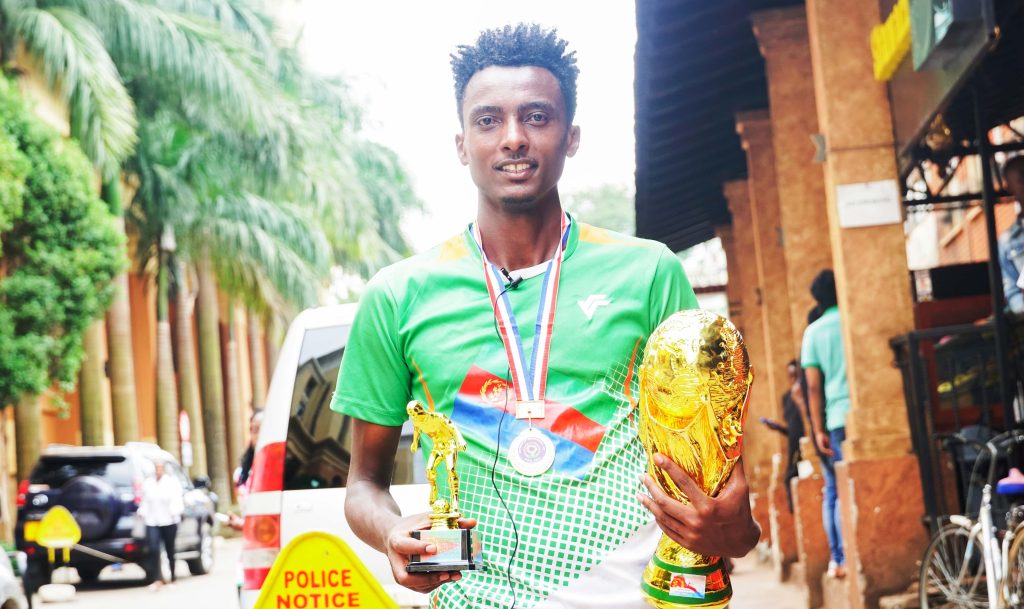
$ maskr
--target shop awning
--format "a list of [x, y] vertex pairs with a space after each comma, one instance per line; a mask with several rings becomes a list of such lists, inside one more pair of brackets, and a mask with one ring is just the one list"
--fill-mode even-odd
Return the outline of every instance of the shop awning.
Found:
[[677, 252], [714, 237], [714, 226], [730, 223], [730, 216], [721, 190], [724, 181], [746, 177], [746, 158], [735, 131], [735, 115], [739, 111], [768, 108], [764, 63], [752, 31], [750, 16], [754, 11], [803, 4], [793, 0], [637, 0], [636, 103], [636, 202], [638, 235], [663, 241]]

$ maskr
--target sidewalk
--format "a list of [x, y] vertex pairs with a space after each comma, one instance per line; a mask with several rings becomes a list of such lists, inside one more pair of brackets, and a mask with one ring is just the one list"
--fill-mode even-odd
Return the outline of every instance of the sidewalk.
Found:
[[734, 594], [728, 609], [804, 609], [805, 603], [801, 589], [795, 584], [778, 582], [770, 563], [758, 563], [756, 550], [744, 558], [737, 560], [731, 578]]

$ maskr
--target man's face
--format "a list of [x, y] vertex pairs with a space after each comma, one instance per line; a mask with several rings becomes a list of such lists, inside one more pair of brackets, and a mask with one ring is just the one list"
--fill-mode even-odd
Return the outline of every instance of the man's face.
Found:
[[526, 212], [536, 208], [535, 203], [557, 195], [557, 183], [561, 176], [566, 158], [575, 155], [579, 141], [579, 128], [569, 124], [564, 101], [557, 78], [546, 69], [537, 67], [502, 67], [492, 66], [478, 72], [470, 79], [465, 91], [462, 112], [463, 132], [455, 137], [460, 162], [470, 168], [471, 175], [483, 198], [508, 210]]
[[787, 370], [788, 376], [791, 383], [796, 381], [798, 377], [798, 368], [792, 365], [788, 365]]
[[1011, 171], [1006, 174], [1007, 189], [1017, 202], [1018, 201], [1024, 203], [1024, 171]]

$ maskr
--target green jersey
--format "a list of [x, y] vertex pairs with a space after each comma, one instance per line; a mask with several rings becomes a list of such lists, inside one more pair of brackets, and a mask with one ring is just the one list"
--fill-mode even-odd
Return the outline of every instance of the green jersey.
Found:
[[[406, 419], [405, 403], [414, 398], [451, 417], [469, 446], [459, 457], [460, 507], [465, 516], [476, 518], [484, 555], [485, 570], [464, 572], [461, 581], [439, 587], [435, 594], [439, 607], [503, 607], [512, 603], [509, 569], [519, 606], [531, 607], [589, 570], [652, 518], [635, 498], [646, 459], [632, 416], [636, 366], [647, 337], [660, 322], [676, 311], [698, 306], [679, 259], [661, 244], [621, 235], [572, 221], [559, 281], [548, 369], [545, 418], [532, 421], [555, 445], [555, 462], [546, 473], [531, 478], [518, 473], [507, 460], [509, 444], [531, 423], [516, 418], [508, 364], [485, 281], [481, 256], [470, 229], [431, 250], [384, 269], [370, 281], [350, 333], [332, 409], [379, 425], [400, 426]], [[507, 293], [529, 358], [544, 276], [532, 276]]]

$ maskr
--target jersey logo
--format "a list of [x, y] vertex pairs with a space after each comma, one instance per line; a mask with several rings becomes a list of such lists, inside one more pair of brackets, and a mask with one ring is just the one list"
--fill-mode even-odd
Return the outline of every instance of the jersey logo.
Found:
[[[471, 436], [489, 448], [496, 445], [500, 438], [502, 454], [506, 455], [513, 438], [530, 426], [530, 422], [515, 418], [515, 398], [511, 387], [506, 380], [476, 366], [472, 366], [455, 398], [451, 418], [465, 436]], [[533, 419], [532, 425], [546, 435], [555, 445], [556, 455], [552, 470], [557, 473], [581, 479], [593, 468], [596, 452], [606, 432], [606, 428], [573, 407], [547, 399], [544, 419]]]
[[578, 300], [577, 303], [589, 321], [592, 319], [598, 307], [603, 306], [610, 305], [611, 301], [605, 294], [594, 294], [589, 296], [586, 300]]

